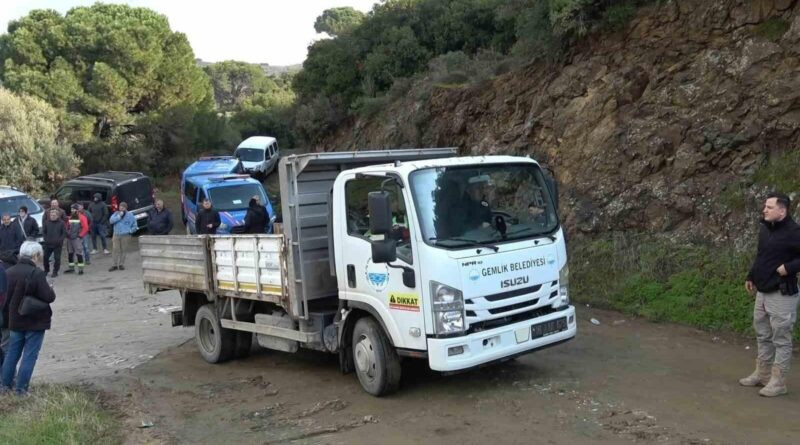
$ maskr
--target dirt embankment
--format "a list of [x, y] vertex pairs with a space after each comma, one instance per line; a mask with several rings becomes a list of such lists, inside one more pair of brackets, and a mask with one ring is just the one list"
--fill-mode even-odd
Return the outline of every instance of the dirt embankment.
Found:
[[[508, 153], [533, 156], [552, 167], [563, 187], [562, 213], [571, 232], [592, 234], [623, 229], [673, 233], [719, 241], [740, 238], [742, 230], [753, 230], [752, 216], [719, 199], [760, 166], [766, 156], [796, 148], [800, 140], [800, 7], [796, 0], [675, 0], [642, 8], [622, 31], [592, 34], [573, 48], [565, 63], [555, 66], [535, 64], [484, 83], [462, 88], [440, 88], [426, 101], [418, 102], [413, 91], [377, 116], [357, 120], [320, 145], [327, 149], [439, 146], [459, 146], [465, 154]], [[741, 193], [749, 203], [763, 189], [752, 187]]]

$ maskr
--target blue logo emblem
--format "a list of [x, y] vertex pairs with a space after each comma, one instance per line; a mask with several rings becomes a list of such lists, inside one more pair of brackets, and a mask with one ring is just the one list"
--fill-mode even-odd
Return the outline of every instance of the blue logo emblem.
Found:
[[389, 281], [389, 272], [388, 267], [384, 264], [378, 264], [372, 263], [371, 259], [368, 259], [365, 269], [365, 277], [367, 282], [375, 291], [380, 292], [387, 288]]
[[374, 287], [384, 287], [388, 279], [388, 275], [383, 273], [368, 273], [367, 275], [370, 282]]
[[478, 270], [474, 269], [472, 269], [469, 274], [469, 279], [472, 281], [476, 281], [480, 279], [480, 274]]
[[555, 255], [551, 254], [548, 254], [546, 258], [546, 262], [551, 265], [555, 263], [556, 261]]

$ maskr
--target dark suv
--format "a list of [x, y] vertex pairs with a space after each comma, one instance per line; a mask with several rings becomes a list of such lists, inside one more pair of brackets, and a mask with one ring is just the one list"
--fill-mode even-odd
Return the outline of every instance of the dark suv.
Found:
[[[86, 207], [93, 199], [94, 194], [99, 193], [102, 199], [109, 207], [109, 212], [113, 214], [118, 208], [119, 203], [126, 202], [129, 210], [134, 214], [139, 229], [146, 227], [148, 222], [148, 211], [154, 206], [154, 190], [150, 178], [139, 172], [108, 171], [78, 177], [65, 182], [55, 193], [53, 197], [59, 200], [60, 205], [67, 213], [72, 203], [79, 202]], [[45, 205], [49, 207], [49, 202]]]

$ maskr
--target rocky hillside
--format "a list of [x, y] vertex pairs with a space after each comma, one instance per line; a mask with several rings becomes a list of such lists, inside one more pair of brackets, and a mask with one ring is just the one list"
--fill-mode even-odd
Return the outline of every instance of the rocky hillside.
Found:
[[[412, 90], [378, 115], [349, 123], [319, 147], [340, 149], [437, 146], [459, 146], [465, 154], [508, 153], [533, 156], [552, 168], [562, 186], [561, 212], [571, 233], [589, 235], [621, 229], [663, 233], [715, 241], [740, 240], [743, 231], [752, 230], [757, 198], [769, 184], [755, 184], [749, 179], [769, 158], [800, 147], [800, 3], [795, 0], [680, 0], [657, 2], [640, 10], [623, 30], [587, 35], [559, 65], [533, 64], [475, 86], [438, 88], [426, 101], [418, 101]], [[732, 196], [742, 204], [730, 204]]]

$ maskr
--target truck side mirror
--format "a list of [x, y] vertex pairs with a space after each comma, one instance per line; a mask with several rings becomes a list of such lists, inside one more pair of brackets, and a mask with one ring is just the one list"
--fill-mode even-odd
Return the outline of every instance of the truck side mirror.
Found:
[[384, 235], [389, 233], [392, 227], [391, 198], [389, 193], [384, 190], [379, 191], [373, 191], [368, 193], [368, 211], [370, 216], [369, 221], [370, 233], [378, 235]]
[[371, 241], [371, 251], [373, 263], [390, 263], [397, 260], [396, 251], [396, 239], [375, 240]]

